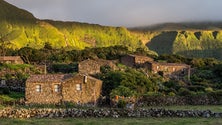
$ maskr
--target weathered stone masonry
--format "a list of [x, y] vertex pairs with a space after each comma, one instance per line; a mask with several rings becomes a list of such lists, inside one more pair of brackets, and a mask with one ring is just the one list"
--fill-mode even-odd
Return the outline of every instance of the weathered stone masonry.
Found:
[[109, 66], [111, 69], [116, 70], [117, 68], [115, 64], [114, 62], [113, 64], [113, 61], [106, 60], [100, 59], [95, 60], [87, 59], [89, 60], [85, 60], [79, 63], [78, 65], [78, 69], [79, 73], [84, 74], [93, 74], [100, 73], [100, 68], [103, 66]]
[[125, 65], [131, 67], [144, 66], [142, 65], [146, 62], [151, 62], [154, 60], [151, 58], [146, 56], [132, 55], [127, 55], [122, 57], [121, 56], [120, 62]]
[[92, 77], [79, 74], [73, 75], [75, 76], [68, 74], [56, 74], [58, 75], [52, 74], [48, 74], [44, 75], [32, 75], [26, 82], [26, 89], [25, 96], [27, 105], [28, 104], [32, 103], [45, 104], [53, 104], [65, 102], [82, 103], [96, 103], [100, 95], [101, 90], [102, 86], [102, 81], [99, 80]]

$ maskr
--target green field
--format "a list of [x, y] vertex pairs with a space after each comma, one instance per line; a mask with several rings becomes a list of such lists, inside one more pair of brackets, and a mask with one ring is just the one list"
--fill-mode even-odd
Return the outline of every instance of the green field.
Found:
[[19, 119], [0, 119], [0, 125], [138, 125], [136, 124], [141, 125], [221, 125], [222, 123], [222, 119], [214, 119], [194, 118], [127, 118], [129, 119], [123, 118], [116, 119], [112, 118], [89, 118], [85, 119], [81, 118], [68, 118], [64, 119]]

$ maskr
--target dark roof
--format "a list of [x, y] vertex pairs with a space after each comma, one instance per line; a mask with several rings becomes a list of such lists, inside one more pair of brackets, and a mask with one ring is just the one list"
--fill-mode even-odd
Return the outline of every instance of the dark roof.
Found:
[[137, 58], [148, 58], [153, 60], [153, 58], [146, 56], [142, 55], [138, 55], [128, 54], [128, 56], [131, 56]]
[[[53, 74], [37, 75], [32, 75], [28, 78], [26, 82], [30, 82], [32, 83], [36, 82], [39, 83], [50, 82], [54, 82], [58, 83], [63, 82], [69, 79], [79, 75], [82, 76], [84, 76], [84, 74], [81, 74], [79, 73], [74, 75], [72, 74]], [[88, 78], [96, 80], [101, 81], [101, 80], [95, 78], [87, 75]]]
[[74, 75], [70, 74], [45, 74], [43, 75], [32, 75], [28, 78], [26, 82], [38, 82], [42, 83], [47, 82], [56, 82], [60, 83], [58, 82], [63, 82], [63, 81], [72, 77]]
[[10, 61], [17, 60], [21, 60], [20, 56], [1, 56], [0, 59], [2, 61]]

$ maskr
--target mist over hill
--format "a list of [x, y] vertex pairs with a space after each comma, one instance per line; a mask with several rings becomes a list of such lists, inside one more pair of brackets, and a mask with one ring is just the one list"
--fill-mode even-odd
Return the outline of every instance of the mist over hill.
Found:
[[29, 12], [12, 5], [2, 0], [0, 0], [0, 37], [1, 41], [0, 45], [4, 44], [8, 47], [14, 49], [19, 49], [23, 47], [29, 47], [39, 49], [43, 47], [47, 42], [54, 48], [81, 49], [88, 47], [105, 47], [117, 45], [127, 46], [132, 51], [140, 47], [145, 48], [147, 47], [151, 50], [155, 51], [159, 54], [178, 54], [190, 57], [212, 57], [222, 59], [222, 22], [196, 22], [174, 23], [167, 23], [150, 26], [130, 28], [128, 29], [124, 27], [115, 27], [103, 26], [95, 24], [91, 24], [75, 22], [67, 22], [48, 20], [41, 20], [36, 18]]

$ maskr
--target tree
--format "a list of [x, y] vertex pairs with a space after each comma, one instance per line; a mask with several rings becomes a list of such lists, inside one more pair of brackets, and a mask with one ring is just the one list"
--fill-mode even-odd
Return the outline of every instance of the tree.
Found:
[[20, 30], [18, 30], [11, 27], [13, 26], [9, 26], [6, 22], [0, 22], [0, 49], [1, 47], [0, 51], [1, 49], [0, 55], [5, 56], [6, 52], [6, 46], [10, 44], [12, 42], [10, 41], [18, 37], [20, 34], [21, 33]]

